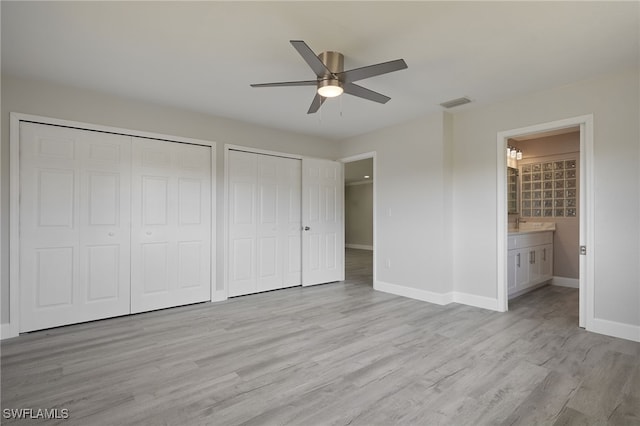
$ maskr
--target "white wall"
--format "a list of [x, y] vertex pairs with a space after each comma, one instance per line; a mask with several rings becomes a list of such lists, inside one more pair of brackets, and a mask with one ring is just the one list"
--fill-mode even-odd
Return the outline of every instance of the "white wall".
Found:
[[9, 139], [9, 112], [17, 112], [69, 120], [206, 140], [217, 142], [217, 214], [219, 218], [217, 230], [217, 287], [222, 290], [223, 276], [223, 214], [224, 210], [223, 195], [224, 158], [223, 147], [227, 143], [322, 158], [337, 158], [336, 142], [314, 137], [291, 133], [219, 117], [174, 108], [155, 105], [101, 93], [48, 83], [17, 78], [3, 75], [1, 83], [1, 123], [2, 127], [1, 142], [1, 173], [2, 197], [0, 206], [2, 213], [1, 231], [2, 235], [1, 255], [2, 271], [0, 290], [1, 300], [1, 323], [8, 322], [8, 241], [8, 237]]
[[[450, 172], [450, 157], [445, 139], [450, 133], [445, 129], [447, 120], [442, 113], [429, 116], [342, 141], [340, 155], [344, 157], [372, 151], [376, 151], [376, 260], [376, 287], [391, 285], [408, 289], [406, 294], [412, 294], [424, 299], [436, 301], [440, 295], [445, 295], [451, 291], [450, 268], [450, 252], [445, 248], [450, 246], [451, 235], [448, 199], [451, 190], [447, 176]], [[387, 259], [391, 266], [387, 269]]]
[[472, 109], [454, 115], [454, 163], [453, 206], [454, 222], [453, 245], [453, 286], [455, 290], [492, 298], [496, 298], [496, 181], [497, 175], [496, 132], [588, 114], [594, 115], [594, 174], [595, 230], [593, 251], [595, 260], [595, 319], [631, 327], [626, 330], [637, 330], [640, 341], [640, 323], [640, 206], [639, 202], [640, 182], [639, 164], [640, 144], [639, 119], [639, 73], [637, 68], [554, 89], [532, 94], [482, 108]]

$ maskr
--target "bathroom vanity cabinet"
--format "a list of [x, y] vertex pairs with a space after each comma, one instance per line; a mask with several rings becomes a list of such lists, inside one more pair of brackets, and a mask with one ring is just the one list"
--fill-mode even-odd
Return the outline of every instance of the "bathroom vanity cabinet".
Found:
[[551, 280], [553, 276], [553, 231], [529, 231], [525, 232], [515, 232], [509, 233], [508, 240], [508, 294], [510, 298], [523, 294]]

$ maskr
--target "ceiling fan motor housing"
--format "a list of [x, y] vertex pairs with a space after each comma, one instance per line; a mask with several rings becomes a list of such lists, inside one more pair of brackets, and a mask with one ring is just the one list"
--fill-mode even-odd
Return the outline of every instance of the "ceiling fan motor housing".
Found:
[[[331, 51], [326, 51], [319, 54], [318, 57], [331, 73], [336, 74], [340, 73], [344, 71], [344, 57], [342, 53]], [[328, 75], [324, 77], [329, 77]]]

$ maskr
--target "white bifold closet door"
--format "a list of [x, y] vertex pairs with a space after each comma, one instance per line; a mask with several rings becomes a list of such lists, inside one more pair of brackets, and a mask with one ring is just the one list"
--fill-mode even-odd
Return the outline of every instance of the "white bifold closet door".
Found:
[[211, 156], [210, 147], [138, 138], [134, 137], [132, 141], [132, 175], [131, 278], [131, 312], [133, 313], [211, 300]]
[[130, 138], [125, 136], [86, 131], [75, 129], [23, 122], [20, 127], [20, 331], [23, 332], [130, 313]]
[[228, 186], [229, 196], [228, 215], [229, 219], [228, 228], [228, 280], [230, 297], [299, 285], [301, 284], [301, 160], [295, 159], [231, 150], [228, 154]]
[[211, 269], [211, 148], [199, 146], [34, 123], [21, 122], [20, 127], [20, 284], [20, 332], [29, 331], [167, 307], [210, 300]]

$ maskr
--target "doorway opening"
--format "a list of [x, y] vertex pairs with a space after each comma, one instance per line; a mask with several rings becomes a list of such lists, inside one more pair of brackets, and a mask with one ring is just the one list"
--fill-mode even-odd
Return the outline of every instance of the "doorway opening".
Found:
[[[580, 188], [579, 184], [580, 168], [580, 128], [575, 126], [554, 131], [509, 138], [510, 153], [516, 150], [516, 160], [511, 156], [507, 158], [509, 170], [507, 186], [508, 200], [508, 297], [511, 302], [517, 297], [519, 301], [530, 300], [531, 291], [548, 284], [575, 289], [564, 292], [575, 303], [568, 306], [571, 315], [578, 316], [579, 270], [579, 208]], [[556, 289], [554, 294], [561, 291]]]
[[[593, 166], [593, 117], [589, 115], [500, 132], [497, 139], [498, 158], [497, 247], [498, 280], [497, 291], [499, 310], [508, 311], [509, 296], [518, 294], [518, 288], [513, 286], [514, 270], [521, 263], [527, 263], [537, 280], [548, 281], [543, 275], [544, 266], [538, 266], [540, 260], [550, 257], [557, 262], [550, 274], [555, 284], [578, 287], [579, 291], [579, 326], [588, 329], [593, 317], [593, 258], [587, 247], [592, 246], [593, 224]], [[553, 242], [559, 243], [557, 252], [540, 236], [531, 249], [525, 247], [525, 255], [518, 252], [516, 236], [551, 227], [560, 232], [554, 232]], [[508, 147], [519, 151], [517, 165], [505, 155]], [[518, 189], [515, 198], [507, 192], [515, 181]], [[517, 173], [512, 174], [508, 183], [508, 166], [516, 165]]]
[[345, 230], [345, 282], [373, 287], [375, 264], [374, 238], [375, 196], [375, 156], [373, 152], [361, 155], [347, 158], [341, 160], [344, 164], [345, 201], [344, 206]]

